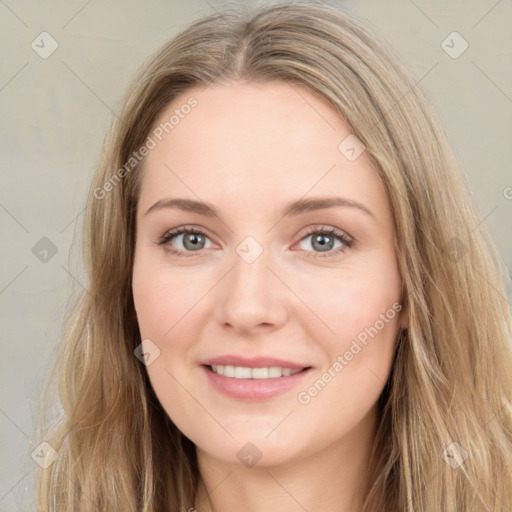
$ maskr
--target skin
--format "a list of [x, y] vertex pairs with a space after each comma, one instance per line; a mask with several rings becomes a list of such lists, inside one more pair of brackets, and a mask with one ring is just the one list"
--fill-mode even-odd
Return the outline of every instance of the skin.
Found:
[[[362, 332], [401, 299], [401, 280], [394, 248], [394, 226], [386, 192], [365, 151], [352, 162], [337, 147], [353, 130], [324, 99], [306, 89], [280, 82], [260, 84], [236, 82], [189, 89], [173, 100], [154, 125], [165, 121], [192, 96], [199, 102], [147, 155], [138, 205], [133, 294], [142, 339], [150, 339], [161, 352], [146, 368], [152, 385], [168, 416], [196, 446], [202, 482], [211, 493], [209, 502], [202, 486], [194, 504], [197, 511], [238, 509], [241, 502], [249, 512], [321, 510], [344, 512], [360, 510], [363, 497], [360, 485], [365, 474], [376, 426], [376, 403], [390, 373], [398, 331], [408, 325], [405, 311], [396, 314], [308, 404], [301, 404], [296, 396], [317, 381]], [[227, 397], [212, 387], [199, 364], [203, 359], [226, 354], [249, 356], [267, 355], [310, 365], [314, 371], [296, 387], [269, 399], [251, 402]], [[337, 207], [283, 217], [280, 213], [287, 204], [300, 198], [343, 197], [363, 204], [374, 216], [352, 207]], [[209, 202], [220, 212], [217, 218], [171, 208], [144, 213], [157, 201], [171, 196]], [[180, 258], [156, 243], [168, 230], [187, 225], [207, 232], [198, 252], [180, 234], [166, 244], [193, 256]], [[354, 244], [335, 255], [342, 242], [331, 238], [328, 252], [320, 250], [308, 228], [334, 227], [352, 237]], [[248, 235], [259, 243], [264, 252], [250, 265], [235, 250]], [[246, 467], [236, 455], [250, 441], [262, 455], [255, 466]]]

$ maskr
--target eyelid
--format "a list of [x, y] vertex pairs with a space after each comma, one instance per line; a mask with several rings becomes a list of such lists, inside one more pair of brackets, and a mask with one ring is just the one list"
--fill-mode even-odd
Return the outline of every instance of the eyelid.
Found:
[[303, 238], [309, 235], [316, 233], [322, 232], [326, 232], [335, 236], [343, 236], [352, 242], [356, 241], [347, 231], [337, 228], [328, 224], [315, 224], [307, 227], [299, 233], [299, 241], [303, 240]]

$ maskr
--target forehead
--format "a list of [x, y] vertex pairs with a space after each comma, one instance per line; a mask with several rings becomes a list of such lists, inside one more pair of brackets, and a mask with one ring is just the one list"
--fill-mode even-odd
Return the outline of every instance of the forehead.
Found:
[[[255, 83], [237, 82], [229, 85], [212, 84], [205, 88], [193, 88], [177, 96], [156, 121], [154, 129], [164, 130], [160, 147], [165, 152], [165, 141], [188, 150], [192, 147], [196, 150], [193, 155], [183, 151], [175, 152], [177, 159], [180, 155], [187, 158], [218, 157], [229, 154], [231, 161], [244, 162], [255, 154], [262, 158], [271, 151], [272, 157], [286, 157], [286, 161], [293, 161], [304, 154], [304, 143], [315, 158], [332, 148], [332, 136], [339, 131], [350, 133], [350, 128], [324, 99], [306, 89], [283, 82]], [[194, 99], [197, 105], [191, 109], [185, 107]], [[172, 128], [164, 124], [172, 118]]]
[[348, 159], [340, 146], [349, 136], [354, 137], [352, 129], [328, 101], [306, 88], [284, 82], [251, 83], [237, 82], [229, 85], [212, 84], [207, 87], [194, 87], [177, 96], [155, 122], [151, 133], [155, 146], [145, 159], [140, 200], [140, 210], [146, 210], [151, 204], [165, 196], [198, 198], [219, 205], [229, 197], [229, 206], [268, 207], [269, 201], [274, 201], [277, 207], [307, 195], [349, 195], [350, 199], [372, 205], [372, 210], [388, 209], [384, 189], [365, 152], [354, 160]]

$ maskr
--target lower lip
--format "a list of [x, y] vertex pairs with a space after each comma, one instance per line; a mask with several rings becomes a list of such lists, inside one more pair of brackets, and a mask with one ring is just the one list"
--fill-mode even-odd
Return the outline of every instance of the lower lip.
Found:
[[203, 369], [214, 388], [229, 397], [252, 401], [267, 399], [291, 389], [295, 386], [303, 379], [306, 374], [309, 374], [312, 368], [305, 369], [293, 375], [274, 378], [262, 379], [240, 379], [232, 377], [226, 377], [213, 372], [208, 366], [202, 365]]

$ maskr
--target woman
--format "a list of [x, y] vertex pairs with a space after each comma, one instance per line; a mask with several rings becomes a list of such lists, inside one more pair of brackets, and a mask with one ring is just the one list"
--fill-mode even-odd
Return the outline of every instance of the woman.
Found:
[[500, 273], [503, 267], [462, 183], [455, 160], [437, 118], [416, 83], [389, 48], [354, 19], [334, 8], [306, 2], [268, 6], [251, 15], [224, 12], [200, 20], [169, 42], [144, 67], [129, 88], [107, 140], [90, 191], [85, 230], [85, 262], [90, 282], [70, 320], [58, 361], [65, 418], [43, 438], [59, 453], [54, 465], [40, 473], [38, 510], [200, 511], [243, 509], [362, 511], [506, 511], [512, 502], [511, 319]]

